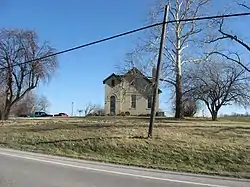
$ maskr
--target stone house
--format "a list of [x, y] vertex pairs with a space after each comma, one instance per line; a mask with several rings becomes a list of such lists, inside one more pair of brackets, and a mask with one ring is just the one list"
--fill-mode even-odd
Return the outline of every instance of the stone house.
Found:
[[[152, 102], [153, 84], [152, 78], [149, 78], [136, 68], [129, 69], [129, 71], [122, 75], [119, 75], [114, 73], [107, 77], [103, 82], [105, 86], [105, 115], [116, 115], [127, 112], [131, 115], [146, 115], [150, 114]], [[159, 88], [158, 95], [156, 105], [156, 113], [159, 109], [159, 94], [163, 92]], [[153, 68], [152, 73], [152, 77], [155, 77], [155, 68]]]

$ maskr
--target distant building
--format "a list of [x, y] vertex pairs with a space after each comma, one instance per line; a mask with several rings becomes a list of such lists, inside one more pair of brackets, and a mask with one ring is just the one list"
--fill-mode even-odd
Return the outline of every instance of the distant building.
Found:
[[[153, 83], [152, 78], [147, 77], [141, 72], [136, 68], [133, 68], [126, 73], [122, 75], [118, 75], [114, 73], [109, 76], [104, 80], [103, 79], [103, 84], [105, 84], [105, 115], [116, 115], [127, 112], [131, 115], [145, 115], [150, 114], [151, 110], [152, 103]], [[156, 108], [157, 113], [159, 109], [159, 97], [157, 97]], [[155, 68], [153, 68], [152, 77], [156, 76], [155, 75]], [[159, 88], [158, 92], [158, 96], [162, 92]]]

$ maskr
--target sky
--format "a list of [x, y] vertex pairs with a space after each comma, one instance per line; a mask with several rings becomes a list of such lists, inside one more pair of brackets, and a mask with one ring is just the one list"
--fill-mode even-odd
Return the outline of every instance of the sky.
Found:
[[[10, 0], [0, 0], [0, 18], [1, 16], [0, 28], [11, 28], [30, 29], [36, 31], [41, 41], [49, 41], [51, 45], [59, 51], [116, 34], [146, 25], [146, 17], [151, 7], [154, 3], [154, 0], [128, 0], [124, 1], [110, 0], [101, 1], [99, 0], [76, 0], [72, 1], [50, 0], [37, 1], [31, 0], [24, 0], [20, 1]], [[40, 85], [36, 92], [40, 94], [46, 96], [49, 100], [51, 104], [49, 111], [51, 113], [65, 112], [71, 114], [72, 101], [74, 103], [74, 112], [76, 115], [78, 109], [82, 109], [89, 103], [104, 105], [104, 86], [102, 82], [105, 78], [117, 70], [117, 65], [124, 63], [125, 54], [134, 48], [140, 33], [136, 33], [131, 35], [78, 50], [58, 56], [59, 63], [59, 67], [49, 84]], [[169, 100], [169, 90], [164, 89], [160, 99], [160, 107], [168, 114], [172, 113]], [[228, 4], [228, 0], [216, 0], [211, 9], [215, 12]], [[241, 112], [246, 113], [244, 109], [233, 106], [222, 108], [221, 113]], [[247, 24], [241, 24], [241, 31], [245, 29]], [[247, 29], [244, 34], [242, 31], [239, 33], [246, 37]], [[236, 24], [231, 27], [239, 28]]]

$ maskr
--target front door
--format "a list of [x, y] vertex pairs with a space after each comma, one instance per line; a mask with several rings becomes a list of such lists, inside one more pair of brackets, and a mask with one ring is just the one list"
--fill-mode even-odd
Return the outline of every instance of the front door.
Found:
[[116, 100], [115, 96], [111, 96], [110, 99], [110, 113], [111, 115], [115, 115], [116, 113]]

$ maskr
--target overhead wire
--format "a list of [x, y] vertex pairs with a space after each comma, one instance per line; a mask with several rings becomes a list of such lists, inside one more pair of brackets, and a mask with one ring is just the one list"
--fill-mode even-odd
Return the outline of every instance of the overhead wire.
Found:
[[[202, 20], [215, 19], [226, 18], [244, 16], [249, 16], [250, 14], [250, 12], [243, 12], [245, 13], [230, 14], [211, 16], [207, 16], [194, 18], [190, 18], [178, 20], [169, 20], [171, 21], [157, 23], [142, 27], [132, 30], [115, 35], [98, 40], [88, 43], [74, 47], [64, 50], [51, 54], [41, 57], [27, 61], [24, 62], [11, 65], [11, 67], [19, 66], [25, 64], [31, 63], [32, 62], [37, 61], [54, 56], [55, 56], [66, 53], [76, 50], [94, 45], [100, 43], [107, 41], [124, 36], [134, 33], [144, 30], [161, 25], [170, 23], [181, 22], [197, 21]], [[3, 70], [8, 68], [10, 67], [2, 67], [0, 70]]]

